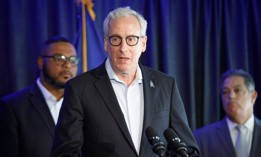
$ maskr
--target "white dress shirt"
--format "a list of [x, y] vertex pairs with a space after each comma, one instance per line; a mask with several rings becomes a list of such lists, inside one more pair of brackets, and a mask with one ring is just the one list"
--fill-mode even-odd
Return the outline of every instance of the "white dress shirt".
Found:
[[142, 76], [140, 68], [137, 69], [135, 80], [133, 81], [129, 87], [122, 81], [117, 76], [112, 69], [112, 68], [108, 59], [107, 58], [105, 65], [106, 65], [106, 69], [111, 82], [118, 101], [126, 122], [129, 132], [131, 136], [137, 152], [139, 155], [141, 137], [142, 133], [143, 124], [144, 108], [144, 100], [143, 89]]
[[54, 121], [55, 125], [57, 124], [59, 114], [60, 110], [63, 100], [63, 98], [61, 98], [58, 102], [57, 100], [55, 96], [54, 96], [41, 84], [40, 79], [39, 77], [37, 80], [37, 84], [41, 91], [43, 95], [49, 109]]

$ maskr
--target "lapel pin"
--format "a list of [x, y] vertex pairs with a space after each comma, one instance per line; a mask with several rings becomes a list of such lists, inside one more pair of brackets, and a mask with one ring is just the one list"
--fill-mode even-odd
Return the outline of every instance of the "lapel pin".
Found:
[[154, 85], [152, 81], [150, 81], [150, 87], [154, 88]]

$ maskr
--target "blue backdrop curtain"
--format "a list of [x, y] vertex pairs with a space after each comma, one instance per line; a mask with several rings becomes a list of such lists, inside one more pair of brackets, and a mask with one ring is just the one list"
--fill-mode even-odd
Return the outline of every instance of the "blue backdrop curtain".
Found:
[[[175, 77], [177, 81], [186, 109], [191, 128], [194, 129], [221, 119], [224, 114], [220, 100], [219, 89], [219, 79], [221, 74], [226, 70], [232, 68], [241, 68], [247, 70], [254, 76], [258, 92], [261, 93], [261, 84], [259, 81], [261, 78], [261, 17], [261, 1], [257, 0], [114, 0], [110, 1], [100, 0], [93, 0], [94, 4], [93, 8], [96, 15], [95, 24], [103, 37], [102, 27], [103, 21], [109, 11], [121, 6], [129, 6], [143, 14], [148, 21], [148, 32], [147, 30], [148, 42], [147, 49], [141, 58], [141, 62], [146, 65], [157, 69]], [[0, 97], [21, 89], [34, 82], [38, 74], [36, 62], [40, 47], [43, 41], [52, 36], [59, 35], [75, 40], [78, 31], [77, 20], [77, 6], [74, 0], [31, 0], [27, 1], [7, 0], [1, 0], [0, 6]], [[261, 98], [258, 98], [255, 107], [255, 112], [257, 117], [261, 118]], [[91, 45], [91, 40], [87, 42]]]

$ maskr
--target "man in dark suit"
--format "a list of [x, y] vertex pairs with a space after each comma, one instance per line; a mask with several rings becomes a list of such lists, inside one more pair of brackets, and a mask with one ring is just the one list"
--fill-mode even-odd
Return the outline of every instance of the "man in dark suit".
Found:
[[[253, 79], [251, 75], [247, 72], [243, 70], [239, 69], [233, 69], [229, 70], [222, 75], [220, 83], [221, 89], [221, 95], [224, 111], [225, 109], [226, 116], [223, 120], [206, 126], [194, 131], [195, 136], [198, 143], [200, 147], [201, 153], [203, 157], [238, 157], [242, 156], [247, 157], [260, 157], [261, 155], [260, 143], [261, 139], [261, 121], [255, 117], [253, 113], [254, 107], [255, 102], [257, 97], [257, 93], [255, 89], [255, 84]], [[239, 134], [242, 134], [244, 147], [242, 148], [238, 148], [240, 141]], [[237, 128], [237, 126], [242, 126], [243, 129], [240, 132]]]
[[42, 52], [37, 61], [40, 71], [40, 75], [35, 84], [25, 89], [7, 96], [1, 99], [0, 108], [0, 156], [7, 157], [49, 157], [51, 152], [55, 127], [58, 117], [59, 112], [63, 99], [65, 83], [77, 74], [77, 66], [78, 60], [76, 56], [76, 50], [70, 41], [62, 37], [53, 37], [45, 42], [43, 47]]
[[164, 141], [163, 133], [165, 129], [170, 128], [174, 129], [182, 141], [186, 143], [188, 147], [188, 154], [198, 154], [198, 147], [188, 124], [184, 107], [174, 78], [162, 73], [142, 65], [138, 63], [141, 55], [146, 50], [146, 43], [147, 39], [146, 34], [147, 22], [141, 15], [128, 7], [116, 9], [108, 14], [104, 22], [104, 47], [109, 56], [104, 63], [95, 69], [78, 76], [67, 83], [65, 90], [65, 95], [64, 100], [55, 134], [52, 156], [57, 157], [67, 156], [74, 157], [82, 156], [103, 157], [156, 157], [151, 148], [150, 144], [146, 138], [145, 131], [149, 126], [155, 129], [159, 137]]

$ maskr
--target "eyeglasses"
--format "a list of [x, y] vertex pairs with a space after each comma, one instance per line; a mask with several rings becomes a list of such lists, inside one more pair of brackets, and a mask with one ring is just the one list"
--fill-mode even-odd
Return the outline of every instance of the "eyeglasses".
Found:
[[[125, 42], [126, 40], [127, 45], [132, 46], [138, 45], [137, 44], [139, 40], [139, 38], [143, 37], [141, 36], [136, 36], [133, 35], [125, 37]], [[108, 37], [110, 44], [114, 46], [119, 46], [121, 44], [123, 37], [113, 35], [113, 36]]]
[[47, 58], [53, 58], [56, 64], [59, 65], [63, 65], [67, 62], [65, 61], [69, 61], [73, 66], [76, 66], [78, 63], [79, 59], [75, 56], [67, 57], [63, 55], [55, 54], [56, 55], [48, 56], [42, 56], [40, 57]]

